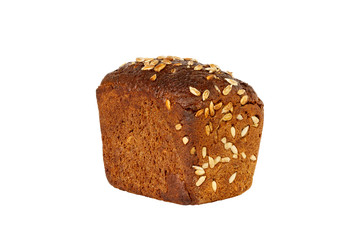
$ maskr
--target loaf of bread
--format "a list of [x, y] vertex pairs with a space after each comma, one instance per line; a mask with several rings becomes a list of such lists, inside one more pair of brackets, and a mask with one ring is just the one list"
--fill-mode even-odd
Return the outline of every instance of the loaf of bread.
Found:
[[237, 196], [250, 188], [258, 158], [258, 152], [262, 132], [264, 116], [263, 104], [251, 86], [233, 77], [231, 72], [223, 72], [216, 64], [202, 64], [195, 59], [170, 56], [162, 56], [155, 58], [138, 58], [133, 62], [126, 63], [112, 73], [107, 74], [96, 91], [99, 112], [103, 146], [103, 157], [107, 179], [112, 186], [129, 192], [179, 204], [202, 204]]

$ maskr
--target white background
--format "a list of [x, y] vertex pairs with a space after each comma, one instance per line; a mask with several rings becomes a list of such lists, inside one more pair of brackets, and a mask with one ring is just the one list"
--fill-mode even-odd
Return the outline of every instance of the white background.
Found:
[[[359, 227], [360, 223], [359, 192], [360, 172], [359, 141], [360, 131], [359, 96], [360, 64], [359, 1], [155, 1], [128, 1], [1, 1], [0, 6], [0, 90], [0, 141], [0, 239], [360, 239]], [[106, 180], [102, 159], [102, 149], [95, 90], [104, 76], [125, 62], [132, 61], [137, 57], [155, 57], [159, 55], [172, 55], [195, 58], [204, 63], [215, 63], [225, 70], [233, 71], [235, 77], [251, 84], [265, 104], [265, 124], [254, 182], [250, 190], [238, 197], [201, 206], [181, 206], [127, 193], [111, 187]]]

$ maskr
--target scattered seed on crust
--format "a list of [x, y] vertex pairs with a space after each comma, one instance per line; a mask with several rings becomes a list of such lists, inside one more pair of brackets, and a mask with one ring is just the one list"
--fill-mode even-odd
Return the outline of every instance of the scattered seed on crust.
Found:
[[215, 164], [215, 162], [213, 158], [209, 156], [208, 159], [209, 157], [209, 164], [210, 168], [214, 168]]
[[178, 123], [180, 124], [176, 124], [175, 127], [176, 130], [181, 130], [182, 128], [182, 124]]
[[190, 154], [193, 155], [196, 153], [196, 148], [194, 147], [192, 147], [190, 151]]
[[243, 89], [241, 89], [237, 91], [238, 96], [239, 95], [243, 95], [245, 92], [245, 90]]
[[154, 71], [159, 72], [166, 67], [166, 64], [165, 63], [162, 63], [158, 64], [158, 65], [154, 67]]
[[210, 127], [211, 126], [207, 125], [205, 127], [205, 132], [207, 136], [209, 136], [211, 131], [210, 132]]
[[202, 157], [205, 158], [207, 154], [207, 150], [206, 147], [203, 147], [202, 150]]
[[195, 174], [199, 176], [206, 174], [204, 173], [206, 172], [202, 169], [199, 169], [195, 171]]
[[238, 154], [238, 150], [236, 146], [234, 145], [231, 146], [231, 150], [234, 154]]
[[202, 65], [198, 65], [194, 67], [194, 70], [200, 70], [204, 67]]
[[222, 107], [223, 103], [221, 102], [220, 102], [213, 107], [215, 108], [213, 109], [218, 110]]
[[232, 118], [232, 114], [230, 113], [228, 113], [224, 115], [221, 120], [224, 121], [230, 121]]
[[223, 137], [221, 140], [221, 142], [225, 144], [227, 141], [226, 137]]
[[203, 165], [202, 163], [202, 168], [205, 169], [206, 169], [210, 166], [209, 165], [208, 163], [204, 163]]
[[205, 181], [206, 177], [207, 176], [201, 176], [196, 183], [196, 186], [199, 186]]
[[214, 104], [212, 100], [209, 105], [210, 116], [214, 116], [215, 114]]
[[194, 168], [196, 170], [203, 170], [203, 168], [199, 166], [193, 165], [192, 168]]
[[231, 175], [229, 179], [229, 183], [231, 183], [235, 180], [236, 176], [237, 173], [235, 171], [235, 173]]
[[177, 69], [176, 68], [172, 68], [174, 69], [171, 69], [171, 73], [175, 73]]
[[213, 79], [215, 75], [213, 74], [211, 74], [207, 76], [206, 79], [209, 80]]
[[221, 157], [219, 156], [218, 156], [214, 159], [214, 163], [215, 165], [221, 161]]
[[210, 93], [211, 92], [207, 89], [203, 92], [202, 96], [202, 100], [204, 101], [209, 97]]
[[244, 128], [243, 129], [241, 132], [241, 137], [243, 137], [248, 133], [249, 127], [250, 126], [247, 126]]
[[236, 86], [238, 85], [238, 82], [234, 80], [229, 78], [225, 78], [226, 81], [230, 84]]
[[243, 120], [243, 118], [241, 114], [238, 114], [236, 118], [238, 119], [236, 120]]
[[157, 75], [155, 74], [151, 76], [150, 79], [151, 81], [155, 81], [157, 77]]
[[151, 65], [155, 65], [154, 66], [160, 62], [157, 60], [152, 60], [149, 64]]
[[221, 94], [221, 91], [217, 85], [214, 85], [214, 87], [216, 90], [217, 91]]
[[257, 159], [255, 155], [251, 155], [250, 158], [250, 160], [255, 161], [257, 160], [255, 159]]
[[222, 95], [226, 95], [225, 96], [229, 94], [232, 89], [232, 85], [229, 85], [225, 87], [222, 92], [224, 94]]
[[211, 132], [213, 131], [213, 126], [211, 122], [209, 122], [210, 133]]
[[217, 186], [216, 182], [214, 181], [212, 181], [212, 188], [214, 192], [216, 192]]
[[182, 140], [185, 145], [189, 142], [189, 138], [185, 136], [185, 138], [184, 136]]
[[142, 62], [146, 59], [139, 57], [137, 59], [136, 57], [136, 62]]
[[166, 106], [169, 111], [171, 107], [171, 105], [170, 100], [167, 99], [165, 103]]
[[201, 94], [201, 92], [195, 88], [190, 86], [189, 89], [192, 94], [196, 96], [200, 96]]
[[241, 156], [244, 158], [242, 159], [246, 159], [246, 154], [243, 152], [241, 152]]
[[141, 70], [152, 70], [154, 67], [154, 65], [147, 65], [143, 67], [142, 66]]
[[205, 109], [201, 109], [197, 111], [195, 115], [195, 117], [198, 117], [203, 114], [204, 110]]
[[253, 126], [256, 127], [258, 127], [259, 121], [259, 120], [256, 116], [252, 116], [251, 118], [254, 124]]
[[225, 163], [230, 162], [231, 159], [228, 157], [223, 157], [225, 158], [221, 158], [221, 162]]
[[241, 99], [240, 101], [241, 105], [245, 105], [248, 101], [248, 95], [244, 95]]
[[236, 130], [234, 126], [232, 126], [231, 129], [231, 134], [233, 138], [235, 138]]
[[171, 60], [166, 59], [162, 60], [162, 63], [167, 64], [172, 64], [172, 62], [170, 61]]
[[174, 63], [173, 66], [181, 66], [183, 64], [181, 63]]
[[233, 158], [237, 159], [238, 157], [238, 155], [237, 154], [233, 154]]
[[224, 144], [224, 148], [227, 150], [230, 149], [233, 145], [231, 142], [227, 142]]
[[233, 110], [233, 106], [232, 102], [230, 102], [225, 106], [223, 107], [225, 108], [223, 108], [221, 113], [226, 113], [230, 111], [232, 112]]
[[204, 113], [206, 119], [209, 115], [209, 109], [210, 108], [206, 107]]

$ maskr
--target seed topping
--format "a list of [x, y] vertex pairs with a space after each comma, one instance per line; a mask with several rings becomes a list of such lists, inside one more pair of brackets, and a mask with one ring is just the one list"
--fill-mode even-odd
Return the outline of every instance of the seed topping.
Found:
[[259, 121], [259, 120], [256, 116], [252, 116], [251, 118], [254, 124], [254, 127], [258, 127]]
[[209, 157], [209, 164], [210, 168], [214, 168], [215, 164], [215, 162], [213, 158], [209, 156], [208, 159]]
[[216, 90], [217, 91], [221, 94], [221, 92], [218, 86], [216, 85], [214, 85], [214, 87]]
[[170, 100], [167, 99], [165, 103], [166, 106], [169, 111], [171, 107], [171, 105]]
[[194, 70], [198, 70], [197, 71], [202, 69], [204, 67], [202, 65], [198, 65], [194, 67]]
[[209, 97], [210, 91], [209, 90], [205, 90], [202, 95], [202, 100], [204, 101]]
[[245, 92], [245, 90], [243, 89], [241, 89], [237, 91], [238, 96], [239, 95], [243, 95]]
[[214, 116], [215, 114], [214, 104], [213, 101], [211, 101], [209, 106], [210, 116]]
[[241, 156], [244, 158], [242, 159], [246, 159], [246, 154], [243, 152], [241, 152]]
[[190, 151], [190, 154], [193, 155], [196, 153], [196, 148], [194, 147], [192, 147]]
[[232, 102], [229, 102], [225, 107], [224, 105], [224, 109], [223, 107], [222, 113], [226, 113], [230, 111], [233, 112], [233, 106]]
[[236, 130], [234, 126], [232, 126], [231, 129], [231, 134], [233, 138], [235, 138]]
[[234, 80], [229, 78], [225, 78], [226, 81], [230, 84], [236, 86], [238, 85], [238, 82]]
[[182, 124], [176, 124], [175, 127], [175, 129], [179, 131], [180, 130], [182, 129]]
[[255, 161], [257, 160], [255, 159], [257, 159], [255, 155], [251, 155], [250, 158], [250, 160]]
[[248, 133], [249, 127], [250, 126], [247, 126], [244, 128], [243, 129], [241, 132], [241, 137], [243, 137]]
[[225, 158], [221, 158], [221, 162], [226, 163], [226, 162], [230, 162], [231, 159], [228, 157], [223, 157]]
[[207, 176], [201, 176], [196, 183], [196, 186], [199, 186], [205, 181], [206, 177]]
[[189, 87], [191, 93], [196, 96], [200, 96], [201, 94], [201, 92], [195, 88], [193, 87]]
[[207, 151], [206, 147], [203, 147], [202, 150], [202, 157], [205, 158], [206, 156]]
[[230, 113], [228, 113], [224, 115], [221, 120], [224, 121], [228, 121], [232, 119], [232, 114]]
[[212, 181], [212, 188], [214, 192], [216, 192], [217, 186], [216, 182], [214, 181]]
[[206, 174], [204, 173], [206, 172], [202, 169], [199, 169], [195, 171], [195, 174], [199, 176]]
[[182, 140], [184, 144], [185, 146], [189, 141], [189, 139], [186, 135], [185, 138], [184, 136]]
[[208, 163], [204, 163], [203, 165], [202, 163], [202, 168], [205, 169], [206, 169], [210, 166], [209, 165]]
[[235, 171], [235, 173], [231, 175], [229, 179], [229, 183], [231, 183], [235, 180], [236, 176], [237, 173]]
[[154, 66], [154, 71], [159, 72], [166, 67], [166, 64], [165, 63], [162, 63], [158, 64], [155, 68]]
[[229, 85], [224, 88], [222, 94], [223, 92], [223, 96], [224, 94], [225, 96], [229, 94], [232, 89], [232, 85]]
[[238, 119], [236, 120], [243, 120], [243, 118], [241, 114], [238, 114], [236, 118]]
[[223, 103], [221, 102], [220, 102], [213, 107], [215, 108], [213, 109], [218, 110], [222, 107]]
[[155, 81], [157, 77], [157, 75], [155, 74], [151, 76], [150, 79], [151, 81]]
[[248, 95], [244, 95], [241, 99], [240, 101], [241, 105], [245, 105], [248, 101]]

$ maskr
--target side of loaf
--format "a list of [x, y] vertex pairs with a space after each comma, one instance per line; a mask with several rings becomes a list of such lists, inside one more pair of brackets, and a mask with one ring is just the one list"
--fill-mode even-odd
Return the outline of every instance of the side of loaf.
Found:
[[264, 119], [264, 106], [251, 86], [233, 77], [231, 73], [222, 71], [216, 64], [202, 64], [191, 58], [167, 57], [160, 57], [154, 58], [137, 58], [136, 61], [127, 63], [105, 77], [96, 91], [98, 104], [103, 145], [103, 155], [106, 175], [110, 184], [122, 190], [166, 201], [182, 204], [201, 204], [233, 197], [241, 194], [251, 186], [257, 160]]

